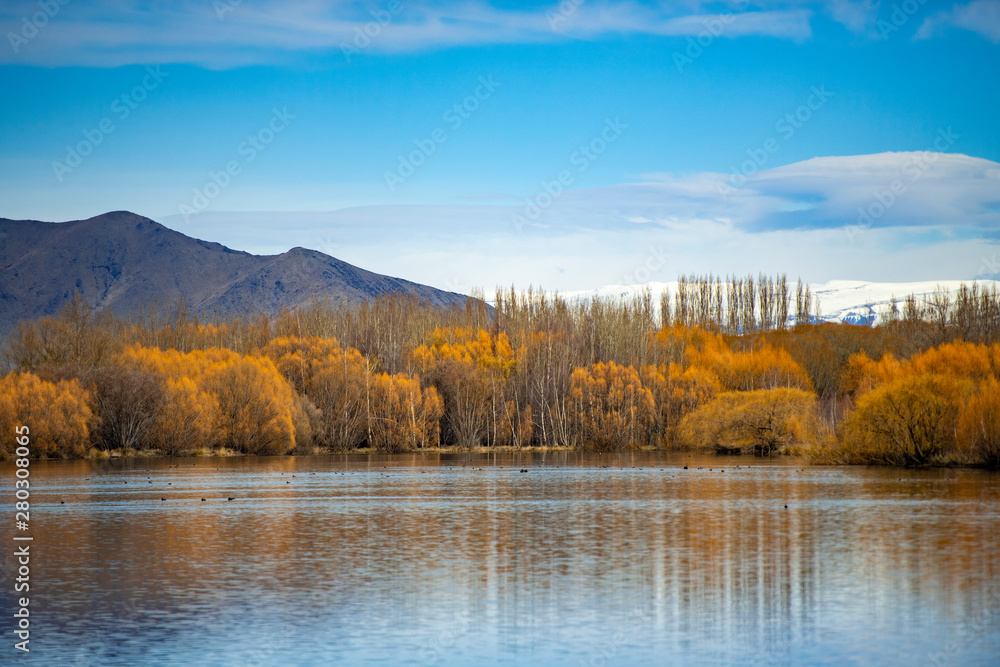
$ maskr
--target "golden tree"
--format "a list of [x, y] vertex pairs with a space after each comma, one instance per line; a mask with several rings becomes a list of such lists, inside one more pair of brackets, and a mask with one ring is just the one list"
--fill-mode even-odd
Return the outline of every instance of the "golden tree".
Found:
[[979, 384], [977, 393], [969, 399], [961, 409], [957, 429], [957, 443], [960, 450], [967, 453], [973, 461], [995, 467], [1000, 466], [1000, 382], [995, 378], [988, 378]]
[[270, 341], [263, 350], [264, 354], [273, 360], [283, 376], [291, 382], [300, 395], [307, 397], [299, 412], [304, 415], [313, 415], [305, 421], [310, 424], [315, 439], [331, 449], [346, 450], [360, 446], [369, 438], [368, 417], [370, 412], [371, 366], [367, 358], [354, 348], [342, 348], [334, 338], [283, 336]]
[[[177, 383], [186, 378], [192, 381], [198, 390], [193, 394], [186, 388], [189, 400], [171, 409], [178, 411], [192, 404], [199, 391], [214, 397], [199, 414], [190, 415], [192, 421], [211, 419], [215, 422], [211, 428], [199, 428], [200, 432], [210, 433], [217, 444], [246, 454], [274, 454], [287, 452], [296, 446], [296, 423], [300, 423], [301, 404], [291, 386], [278, 371], [273, 362], [265, 357], [241, 355], [231, 350], [221, 349], [196, 350], [187, 353], [134, 346], [123, 353], [121, 360], [160, 374], [169, 381]], [[162, 442], [177, 442], [183, 435], [175, 434], [158, 436]], [[308, 433], [299, 433], [301, 439], [308, 440]], [[160, 425], [170, 427], [161, 417]]]
[[89, 396], [78, 380], [48, 382], [31, 373], [20, 373], [14, 372], [0, 379], [0, 450], [9, 455], [13, 453], [15, 428], [27, 426], [29, 430], [31, 456], [48, 456], [71, 457], [84, 455], [89, 443], [90, 424], [93, 416], [89, 403]]
[[202, 389], [190, 377], [182, 377], [175, 379], [167, 379], [164, 394], [164, 403], [150, 437], [150, 445], [168, 455], [178, 455], [191, 450], [210, 449], [219, 445], [220, 429], [219, 400], [214, 394]]
[[811, 391], [813, 387], [806, 370], [785, 350], [765, 344], [757, 349], [744, 352], [733, 352], [727, 347], [711, 346], [701, 350], [689, 350], [687, 357], [688, 363], [693, 366], [702, 366], [714, 372], [720, 380], [725, 388], [731, 391], [751, 391], [759, 389], [796, 388]]
[[331, 358], [338, 358], [346, 353], [334, 338], [282, 336], [271, 340], [262, 350], [263, 354], [274, 361], [278, 369], [293, 385], [300, 394], [309, 394], [316, 376], [322, 367]]
[[713, 399], [723, 388], [713, 370], [698, 366], [685, 367], [678, 363], [670, 363], [668, 368], [665, 364], [644, 366], [641, 375], [644, 386], [650, 390], [654, 399], [656, 420], [656, 431], [666, 443], [673, 442], [678, 423], [688, 413]]
[[879, 463], [893, 465], [918, 465], [930, 462], [955, 447], [956, 422], [963, 395], [970, 393], [955, 378], [935, 373], [906, 374], [862, 396], [843, 428], [841, 456], [848, 463]]
[[403, 373], [391, 376], [385, 372], [372, 377], [369, 423], [369, 439], [371, 447], [379, 451], [393, 453], [420, 447], [436, 446], [439, 435], [439, 424], [443, 411], [443, 406], [434, 388], [421, 389], [420, 380]]
[[678, 430], [678, 439], [683, 446], [701, 449], [735, 449], [760, 455], [771, 455], [790, 445], [813, 444], [821, 429], [817, 415], [815, 394], [795, 388], [778, 388], [741, 392], [727, 392], [718, 395], [715, 399], [686, 416], [682, 421]]
[[610, 450], [644, 445], [649, 443], [655, 418], [654, 413], [655, 407], [652, 392], [644, 387], [637, 371], [632, 366], [622, 366], [612, 362], [599, 362], [587, 368], [576, 368], [570, 377], [569, 410], [570, 423], [584, 445], [595, 449]]
[[495, 444], [502, 427], [507, 403], [508, 381], [516, 366], [515, 354], [505, 333], [491, 334], [483, 329], [459, 328], [436, 328], [426, 343], [413, 350], [411, 357], [414, 365], [439, 391], [444, 402], [444, 417], [449, 430], [448, 435], [460, 447], [470, 447]]
[[957, 341], [931, 348], [913, 356], [910, 363], [912, 373], [936, 373], [979, 381], [997, 377], [1000, 372], [1000, 344], [987, 345]]
[[285, 454], [296, 445], [293, 413], [295, 406], [293, 391], [269, 359], [248, 357], [214, 363], [206, 374], [206, 388], [218, 399], [219, 429], [219, 441], [222, 446], [245, 454]]

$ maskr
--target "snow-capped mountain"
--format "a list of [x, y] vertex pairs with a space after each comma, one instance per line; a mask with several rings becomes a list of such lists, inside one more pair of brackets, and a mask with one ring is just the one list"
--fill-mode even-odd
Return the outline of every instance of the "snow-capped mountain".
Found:
[[[975, 283], [981, 288], [1000, 290], [1000, 281], [990, 280], [975, 280], [963, 281], [953, 280], [891, 283], [844, 280], [834, 280], [824, 283], [813, 283], [809, 285], [814, 301], [818, 300], [820, 309], [820, 320], [825, 321], [872, 325], [879, 322], [883, 313], [887, 311], [893, 296], [901, 303], [906, 296], [913, 294], [919, 300], [940, 290], [946, 291], [953, 298], [963, 284], [970, 287]], [[677, 281], [669, 282], [652, 282], [635, 285], [610, 285], [593, 290], [559, 292], [560, 296], [570, 301], [589, 300], [595, 296], [602, 299], [626, 299], [640, 293], [645, 288], [649, 289], [655, 301], [664, 290], [669, 290], [672, 298], [677, 292]], [[796, 285], [792, 283], [790, 287], [793, 291]]]
[[825, 283], [809, 285], [812, 293], [819, 301], [822, 319], [826, 321], [845, 322], [859, 324], [876, 324], [888, 309], [893, 296], [900, 302], [907, 296], [913, 293], [919, 301], [925, 296], [929, 296], [939, 290], [947, 292], [953, 301], [962, 284], [971, 287], [974, 282], [982, 289], [1000, 289], [1000, 282], [992, 280], [960, 281], [932, 281], [901, 283], [876, 283], [860, 281], [836, 280]]

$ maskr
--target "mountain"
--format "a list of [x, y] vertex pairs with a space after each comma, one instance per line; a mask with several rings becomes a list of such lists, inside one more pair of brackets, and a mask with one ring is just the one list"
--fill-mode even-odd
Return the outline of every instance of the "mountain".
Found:
[[464, 304], [467, 297], [404, 280], [373, 273], [313, 250], [294, 248], [280, 255], [259, 256], [192, 238], [167, 228], [153, 220], [121, 210], [80, 221], [57, 223], [0, 219], [0, 335], [8, 333], [19, 320], [54, 314], [79, 290], [89, 303], [122, 315], [145, 310], [151, 303], [172, 304], [182, 297], [194, 312], [229, 314], [262, 311], [274, 314], [282, 309], [306, 305], [315, 297], [351, 307], [381, 294], [397, 292], [417, 295], [435, 305]]
[[[842, 280], [835, 280], [824, 283], [813, 283], [809, 285], [811, 293], [820, 306], [820, 321], [870, 325], [878, 323], [894, 296], [899, 302], [912, 293], [919, 299], [940, 290], [947, 292], [953, 298], [963, 284], [971, 286], [974, 282], [987, 289], [995, 288], [1000, 292], [1000, 281], [978, 279], [967, 281], [956, 280], [888, 283]], [[677, 282], [650, 282], [637, 285], [611, 285], [594, 290], [565, 292], [559, 295], [571, 301], [589, 300], [594, 297], [609, 299], [626, 299], [648, 287], [656, 301], [665, 288], [673, 295], [677, 290]]]
[[857, 281], [835, 280], [827, 283], [810, 285], [811, 292], [820, 302], [822, 320], [858, 324], [875, 324], [881, 321], [882, 314], [887, 312], [894, 296], [897, 300], [901, 309], [904, 297], [913, 294], [920, 300], [939, 291], [947, 292], [954, 302], [954, 297], [962, 285], [971, 286], [974, 282], [988, 289], [1000, 287], [1000, 283], [991, 280], [958, 281], [952, 280], [897, 283], [878, 283]]

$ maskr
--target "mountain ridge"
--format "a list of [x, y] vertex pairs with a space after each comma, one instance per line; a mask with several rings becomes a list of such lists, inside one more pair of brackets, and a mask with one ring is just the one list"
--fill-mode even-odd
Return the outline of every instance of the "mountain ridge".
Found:
[[316, 298], [351, 307], [386, 293], [414, 294], [434, 305], [464, 305], [467, 296], [372, 272], [314, 250], [298, 247], [276, 255], [256, 255], [176, 232], [148, 218], [126, 211], [114, 211], [87, 219], [64, 222], [0, 219], [0, 335], [11, 331], [19, 320], [53, 315], [78, 291], [97, 309], [113, 309], [116, 314], [127, 315], [144, 310], [153, 302], [168, 304], [182, 297], [195, 313], [231, 315], [259, 311], [275, 314], [284, 308], [303, 307]]

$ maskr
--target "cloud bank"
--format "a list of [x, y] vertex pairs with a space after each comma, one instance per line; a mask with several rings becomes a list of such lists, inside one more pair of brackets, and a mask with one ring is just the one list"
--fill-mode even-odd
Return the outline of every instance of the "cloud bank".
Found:
[[189, 235], [218, 241], [255, 252], [279, 253], [294, 245], [314, 248], [367, 268], [454, 290], [514, 284], [563, 289], [592, 289], [604, 285], [675, 279], [680, 273], [783, 271], [813, 282], [840, 278], [893, 281], [973, 278], [997, 262], [995, 240], [1000, 234], [1000, 163], [959, 154], [911, 152], [816, 158], [751, 174], [737, 186], [731, 173], [649, 174], [633, 183], [571, 191], [546, 199], [543, 185], [534, 193], [510, 194], [497, 204], [363, 206], [327, 212], [203, 212], [186, 224], [176, 215], [161, 221]]
[[[405, 52], [469, 45], [537, 43], [627, 35], [728, 38], [761, 36], [797, 41], [810, 39], [817, 16], [833, 21], [855, 34], [871, 34], [883, 8], [866, 0], [772, 0], [717, 2], [652, 3], [568, 0], [526, 9], [499, 8], [481, 0], [457, 3], [422, 0], [387, 0], [371, 3], [333, 1], [301, 3], [239, 0], [182, 0], [172, 3], [153, 3], [130, 0], [107, 2], [76, 0], [72, 2], [15, 0], [0, 7], [0, 32], [8, 43], [0, 49], [0, 63], [112, 67], [129, 64], [186, 63], [221, 68], [253, 64], [284, 64], [305, 53], [318, 56]], [[949, 24], [967, 27], [996, 42], [1000, 33], [996, 0], [976, 0], [929, 19], [924, 34], [932, 34], [937, 26]]]

